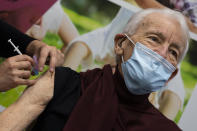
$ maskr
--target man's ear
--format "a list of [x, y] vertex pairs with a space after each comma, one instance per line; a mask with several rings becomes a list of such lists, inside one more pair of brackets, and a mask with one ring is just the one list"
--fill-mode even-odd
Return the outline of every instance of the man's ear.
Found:
[[177, 68], [172, 74], [169, 79], [168, 82], [175, 77], [178, 72], [179, 69]]
[[114, 48], [116, 55], [123, 55], [123, 52], [122, 43], [125, 39], [125, 35], [123, 34], [118, 34], [115, 36], [114, 43], [115, 41], [114, 45], [115, 43]]

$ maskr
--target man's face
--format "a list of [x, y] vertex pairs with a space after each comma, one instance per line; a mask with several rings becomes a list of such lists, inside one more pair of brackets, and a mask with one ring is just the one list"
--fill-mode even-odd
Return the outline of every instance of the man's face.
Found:
[[[140, 24], [135, 34], [131, 36], [129, 36], [135, 43], [139, 42], [156, 52], [167, 60], [172, 64], [176, 66], [181, 56], [186, 45], [185, 46], [186, 41], [186, 37], [183, 35], [181, 27], [179, 23], [175, 20], [165, 15], [157, 13], [152, 13], [144, 18], [144, 19]], [[125, 61], [129, 59], [131, 57], [134, 45], [133, 47], [132, 43], [127, 39], [123, 42], [122, 47], [124, 50], [123, 56]]]

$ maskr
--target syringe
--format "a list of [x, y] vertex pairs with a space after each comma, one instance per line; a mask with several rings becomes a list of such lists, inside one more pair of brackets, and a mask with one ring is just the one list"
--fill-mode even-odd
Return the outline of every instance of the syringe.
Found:
[[[33, 56], [33, 59], [36, 64], [34, 68], [33, 66], [33, 71], [34, 75], [38, 75], [39, 73], [38, 68], [38, 64], [37, 57], [35, 56]], [[8, 41], [14, 48], [14, 53], [15, 51], [20, 55], [22, 55], [21, 51], [18, 49], [20, 47], [16, 46], [15, 45], [11, 40], [10, 38]]]
[[[10, 38], [8, 41], [14, 48], [14, 53], [16, 51], [19, 55], [23, 55], [22, 54], [18, 48], [18, 46], [17, 48], [11, 40]], [[16, 89], [16, 92], [20, 95], [22, 92], [19, 91], [17, 87]]]
[[17, 48], [11, 40], [10, 38], [8, 41], [14, 48], [14, 53], [16, 51], [19, 55], [23, 55], [22, 54], [18, 48], [19, 48], [17, 45]]

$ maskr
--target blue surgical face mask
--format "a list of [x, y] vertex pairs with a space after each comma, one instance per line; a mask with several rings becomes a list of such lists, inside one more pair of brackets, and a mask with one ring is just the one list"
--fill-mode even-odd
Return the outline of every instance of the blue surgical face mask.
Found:
[[122, 56], [123, 63], [121, 65], [125, 83], [128, 89], [132, 94], [141, 95], [153, 92], [159, 90], [163, 87], [164, 87], [166, 83], [172, 74], [176, 69], [174, 66], [161, 56], [144, 45], [138, 42], [135, 44], [125, 33], [126, 37], [135, 45], [132, 55], [125, 63]]

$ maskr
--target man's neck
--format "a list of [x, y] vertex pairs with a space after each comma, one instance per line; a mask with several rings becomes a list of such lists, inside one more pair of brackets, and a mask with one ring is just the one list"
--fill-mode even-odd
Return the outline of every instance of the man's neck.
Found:
[[121, 67], [121, 63], [118, 63], [118, 69], [122, 77], [123, 77], [122, 68]]

